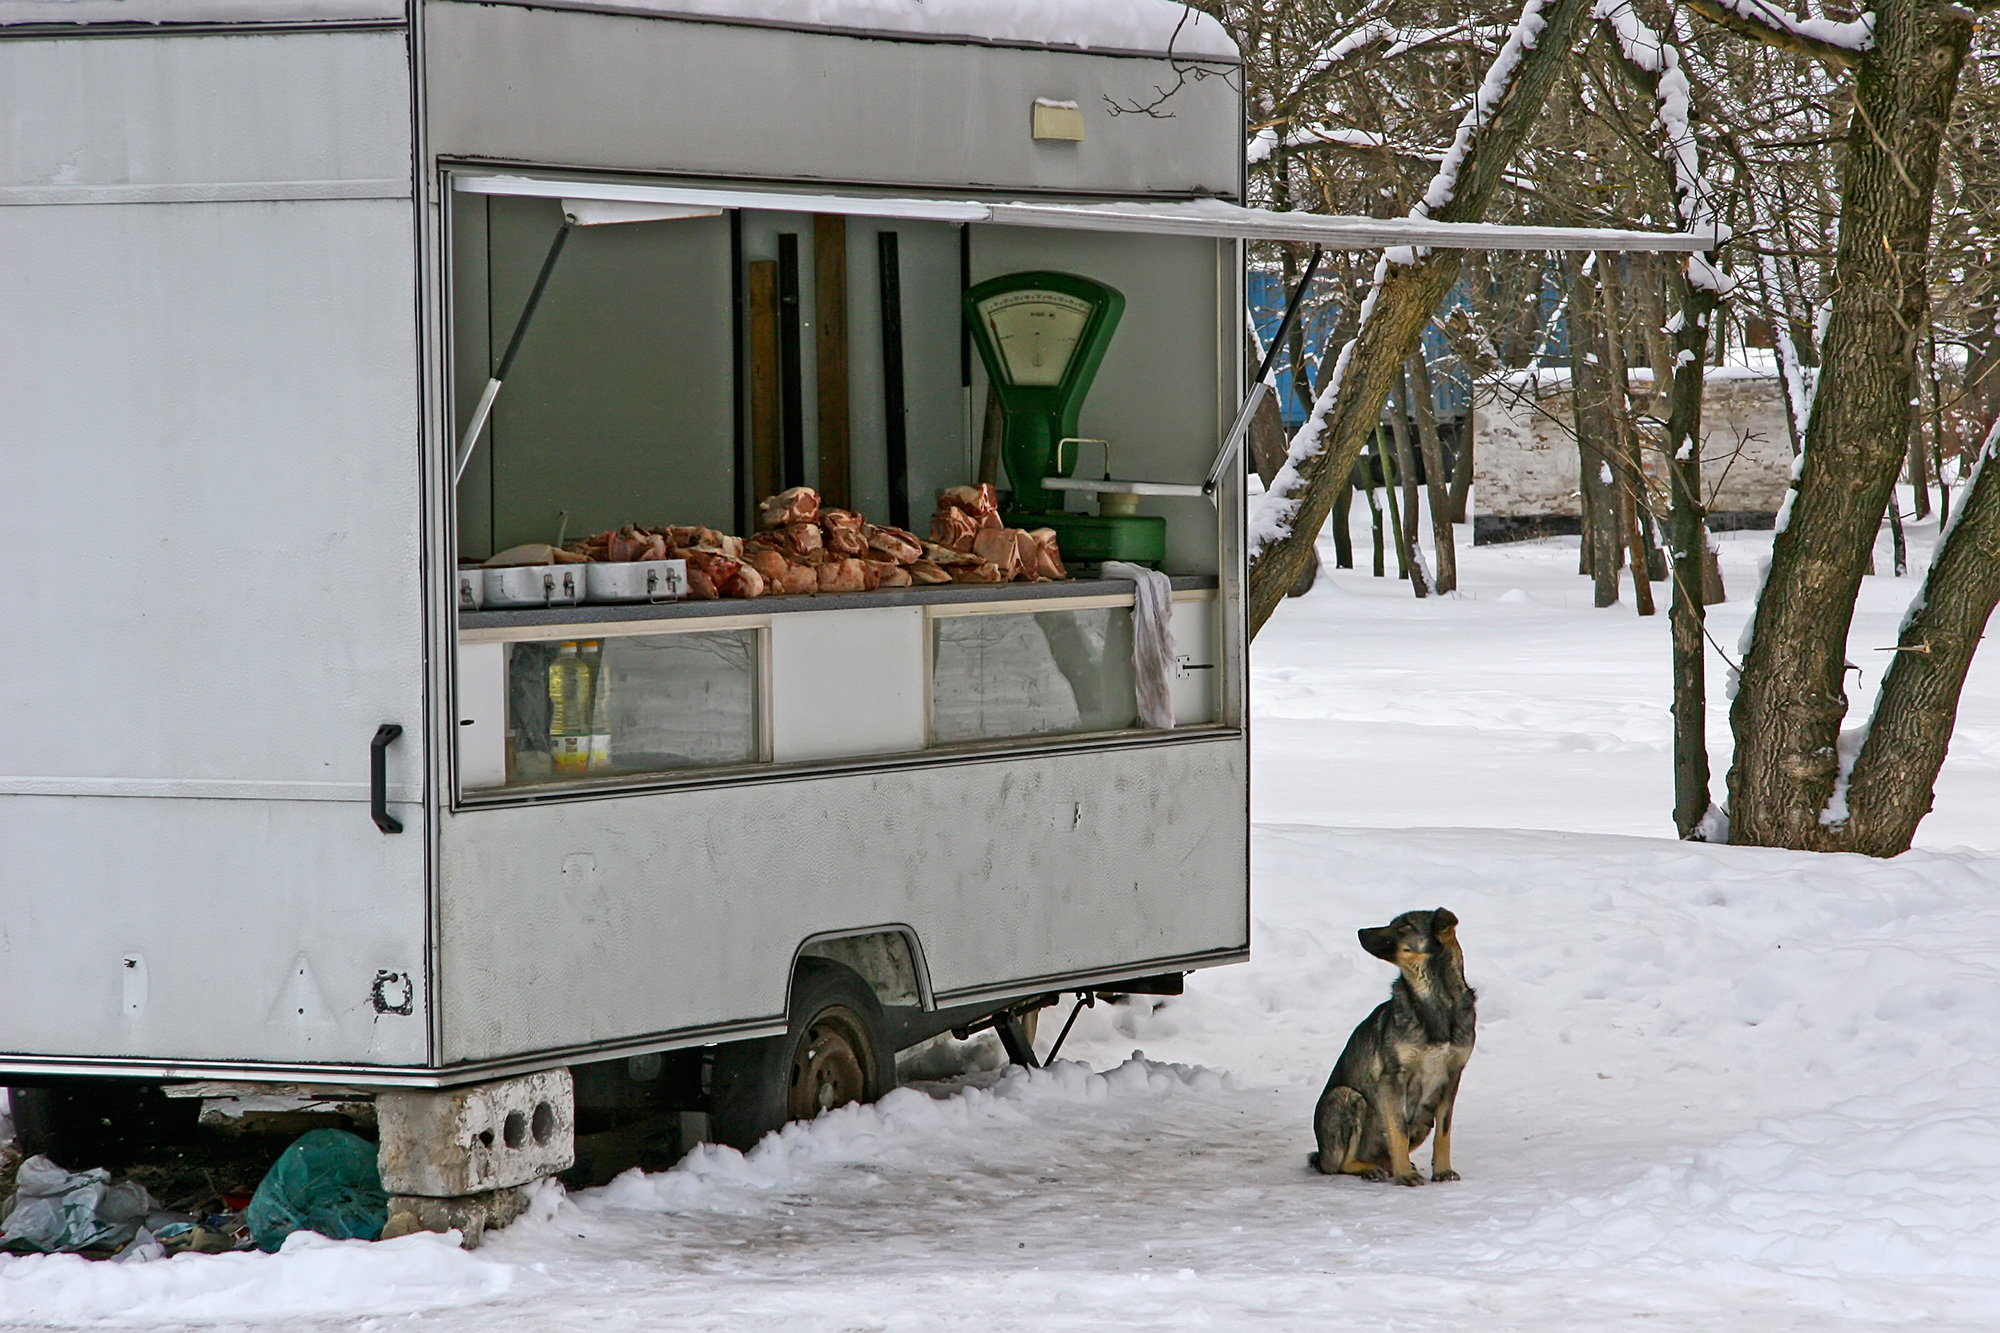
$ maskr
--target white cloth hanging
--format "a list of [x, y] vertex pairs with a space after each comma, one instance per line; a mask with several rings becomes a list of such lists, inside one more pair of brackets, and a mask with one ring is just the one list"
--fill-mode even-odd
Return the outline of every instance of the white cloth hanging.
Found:
[[1142, 724], [1151, 729], [1174, 729], [1175, 719], [1170, 686], [1177, 651], [1172, 636], [1172, 583], [1166, 574], [1127, 562], [1106, 561], [1100, 570], [1104, 578], [1129, 580], [1135, 583], [1133, 660], [1138, 708]]

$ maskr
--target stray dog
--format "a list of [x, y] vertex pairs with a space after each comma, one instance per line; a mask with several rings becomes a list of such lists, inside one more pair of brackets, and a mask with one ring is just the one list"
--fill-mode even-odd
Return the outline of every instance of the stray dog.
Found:
[[1462, 1070], [1474, 1046], [1475, 994], [1465, 983], [1462, 953], [1455, 934], [1456, 916], [1443, 908], [1403, 913], [1385, 927], [1359, 930], [1359, 942], [1370, 953], [1399, 967], [1390, 998], [1356, 1027], [1332, 1072], [1314, 1113], [1318, 1150], [1308, 1159], [1321, 1173], [1354, 1175], [1411, 1186], [1424, 1183], [1409, 1155], [1434, 1129], [1431, 1180], [1444, 1182], [1461, 1179], [1451, 1166], [1450, 1138], [1454, 1105]]

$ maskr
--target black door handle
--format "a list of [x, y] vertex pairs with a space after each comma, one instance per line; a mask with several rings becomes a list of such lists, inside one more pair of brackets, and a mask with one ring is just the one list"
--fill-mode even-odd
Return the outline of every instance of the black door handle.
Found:
[[378, 727], [371, 743], [371, 768], [370, 789], [371, 815], [376, 826], [385, 834], [394, 834], [403, 832], [403, 824], [388, 813], [386, 781], [386, 749], [404, 732], [400, 724], [384, 723]]

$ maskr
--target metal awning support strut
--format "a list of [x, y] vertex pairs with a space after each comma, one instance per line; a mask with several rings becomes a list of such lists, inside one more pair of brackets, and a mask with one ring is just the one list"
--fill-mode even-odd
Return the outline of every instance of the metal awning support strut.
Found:
[[676, 220], [718, 216], [721, 209], [704, 205], [648, 199], [635, 200], [588, 196], [562, 198], [564, 221], [553, 240], [503, 354], [485, 386], [461, 440], [454, 470], [454, 485], [461, 479], [490, 417], [498, 393], [506, 379], [569, 236], [576, 227]]
[[521, 347], [523, 339], [575, 223], [566, 216], [551, 245], [515, 326], [505, 352], [487, 382], [462, 439], [454, 472], [454, 484], [461, 479], [490, 416], [497, 396]]
[[1305, 271], [1289, 300], [1279, 327], [1268, 344], [1254, 382], [1206, 477], [1203, 490], [1212, 497], [1238, 453], [1249, 430], [1255, 414], [1272, 389], [1271, 379], [1280, 350], [1289, 337], [1302, 309], [1303, 300], [1324, 254], [1323, 248], [1316, 245]]

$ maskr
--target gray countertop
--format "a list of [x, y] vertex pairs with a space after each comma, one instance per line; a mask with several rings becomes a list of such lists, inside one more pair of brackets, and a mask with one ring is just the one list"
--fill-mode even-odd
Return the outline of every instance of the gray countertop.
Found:
[[[637, 604], [588, 603], [541, 608], [460, 611], [459, 627], [466, 630], [684, 619], [800, 611], [821, 611], [1002, 601], [1052, 600], [1107, 595], [1129, 591], [1132, 585], [1126, 580], [1076, 579], [1056, 582], [982, 585], [958, 584], [886, 589], [872, 592]], [[1175, 592], [1218, 588], [1218, 580], [1212, 576], [1172, 576], [1171, 582]]]

